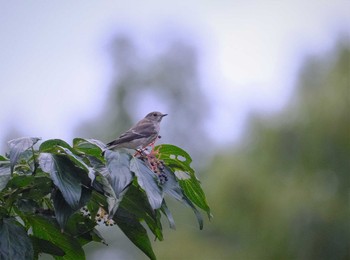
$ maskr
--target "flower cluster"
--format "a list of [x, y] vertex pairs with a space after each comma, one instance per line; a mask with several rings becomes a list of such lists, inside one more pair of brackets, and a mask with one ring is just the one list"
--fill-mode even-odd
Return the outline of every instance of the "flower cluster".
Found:
[[[99, 223], [103, 223], [106, 226], [112, 226], [115, 224], [113, 219], [109, 219], [108, 214], [102, 207], [100, 207], [95, 217], [95, 221]], [[91, 214], [87, 207], [84, 207], [80, 210], [83, 215], [83, 216], [87, 216], [87, 217], [91, 218]]]

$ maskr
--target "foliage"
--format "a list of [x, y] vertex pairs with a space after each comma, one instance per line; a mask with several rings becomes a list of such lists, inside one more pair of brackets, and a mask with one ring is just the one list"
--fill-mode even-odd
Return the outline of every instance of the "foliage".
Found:
[[[118, 225], [128, 238], [151, 259], [156, 259], [144, 222], [157, 240], [163, 240], [161, 220], [162, 214], [168, 219], [171, 229], [176, 226], [165, 200], [165, 194], [193, 208], [201, 230], [203, 226], [203, 220], [196, 206], [202, 209], [210, 216], [210, 210], [199, 182], [190, 166], [191, 158], [184, 150], [172, 145], [161, 145], [147, 154], [142, 151], [131, 155], [128, 150], [104, 151], [104, 144], [98, 140], [75, 138], [72, 146], [62, 140], [54, 139], [43, 142], [36, 149], [39, 138], [19, 138], [9, 142], [10, 149], [8, 155], [0, 157], [0, 259], [37, 259], [40, 253], [47, 253], [58, 259], [86, 259], [82, 246], [92, 241], [105, 243], [101, 235], [95, 228], [102, 222], [108, 226]], [[177, 176], [178, 169], [190, 177], [185, 180]], [[183, 156], [187, 159], [186, 163], [180, 160]]]

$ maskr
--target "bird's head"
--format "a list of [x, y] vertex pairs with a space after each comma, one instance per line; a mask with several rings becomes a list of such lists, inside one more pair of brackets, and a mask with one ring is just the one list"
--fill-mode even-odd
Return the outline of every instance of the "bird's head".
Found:
[[153, 121], [160, 122], [164, 116], [167, 116], [167, 114], [163, 114], [160, 112], [154, 111], [156, 112], [152, 112], [148, 114], [147, 114], [145, 118], [149, 119]]

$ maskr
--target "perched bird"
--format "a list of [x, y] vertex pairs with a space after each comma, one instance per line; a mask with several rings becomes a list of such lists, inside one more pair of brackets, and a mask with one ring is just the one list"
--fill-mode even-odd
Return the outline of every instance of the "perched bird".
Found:
[[159, 112], [152, 112], [148, 114], [141, 120], [139, 122], [124, 133], [120, 135], [117, 139], [111, 142], [107, 143], [106, 149], [114, 150], [120, 148], [139, 149], [143, 149], [148, 146], [153, 145], [158, 137], [160, 129], [160, 123], [163, 117], [168, 114], [163, 114]]

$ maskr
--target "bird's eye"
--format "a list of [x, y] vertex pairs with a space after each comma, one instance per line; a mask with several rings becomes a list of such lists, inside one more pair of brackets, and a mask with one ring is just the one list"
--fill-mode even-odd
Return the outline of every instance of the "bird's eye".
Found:
[[153, 116], [156, 117], [158, 115], [155, 113], [153, 113]]

